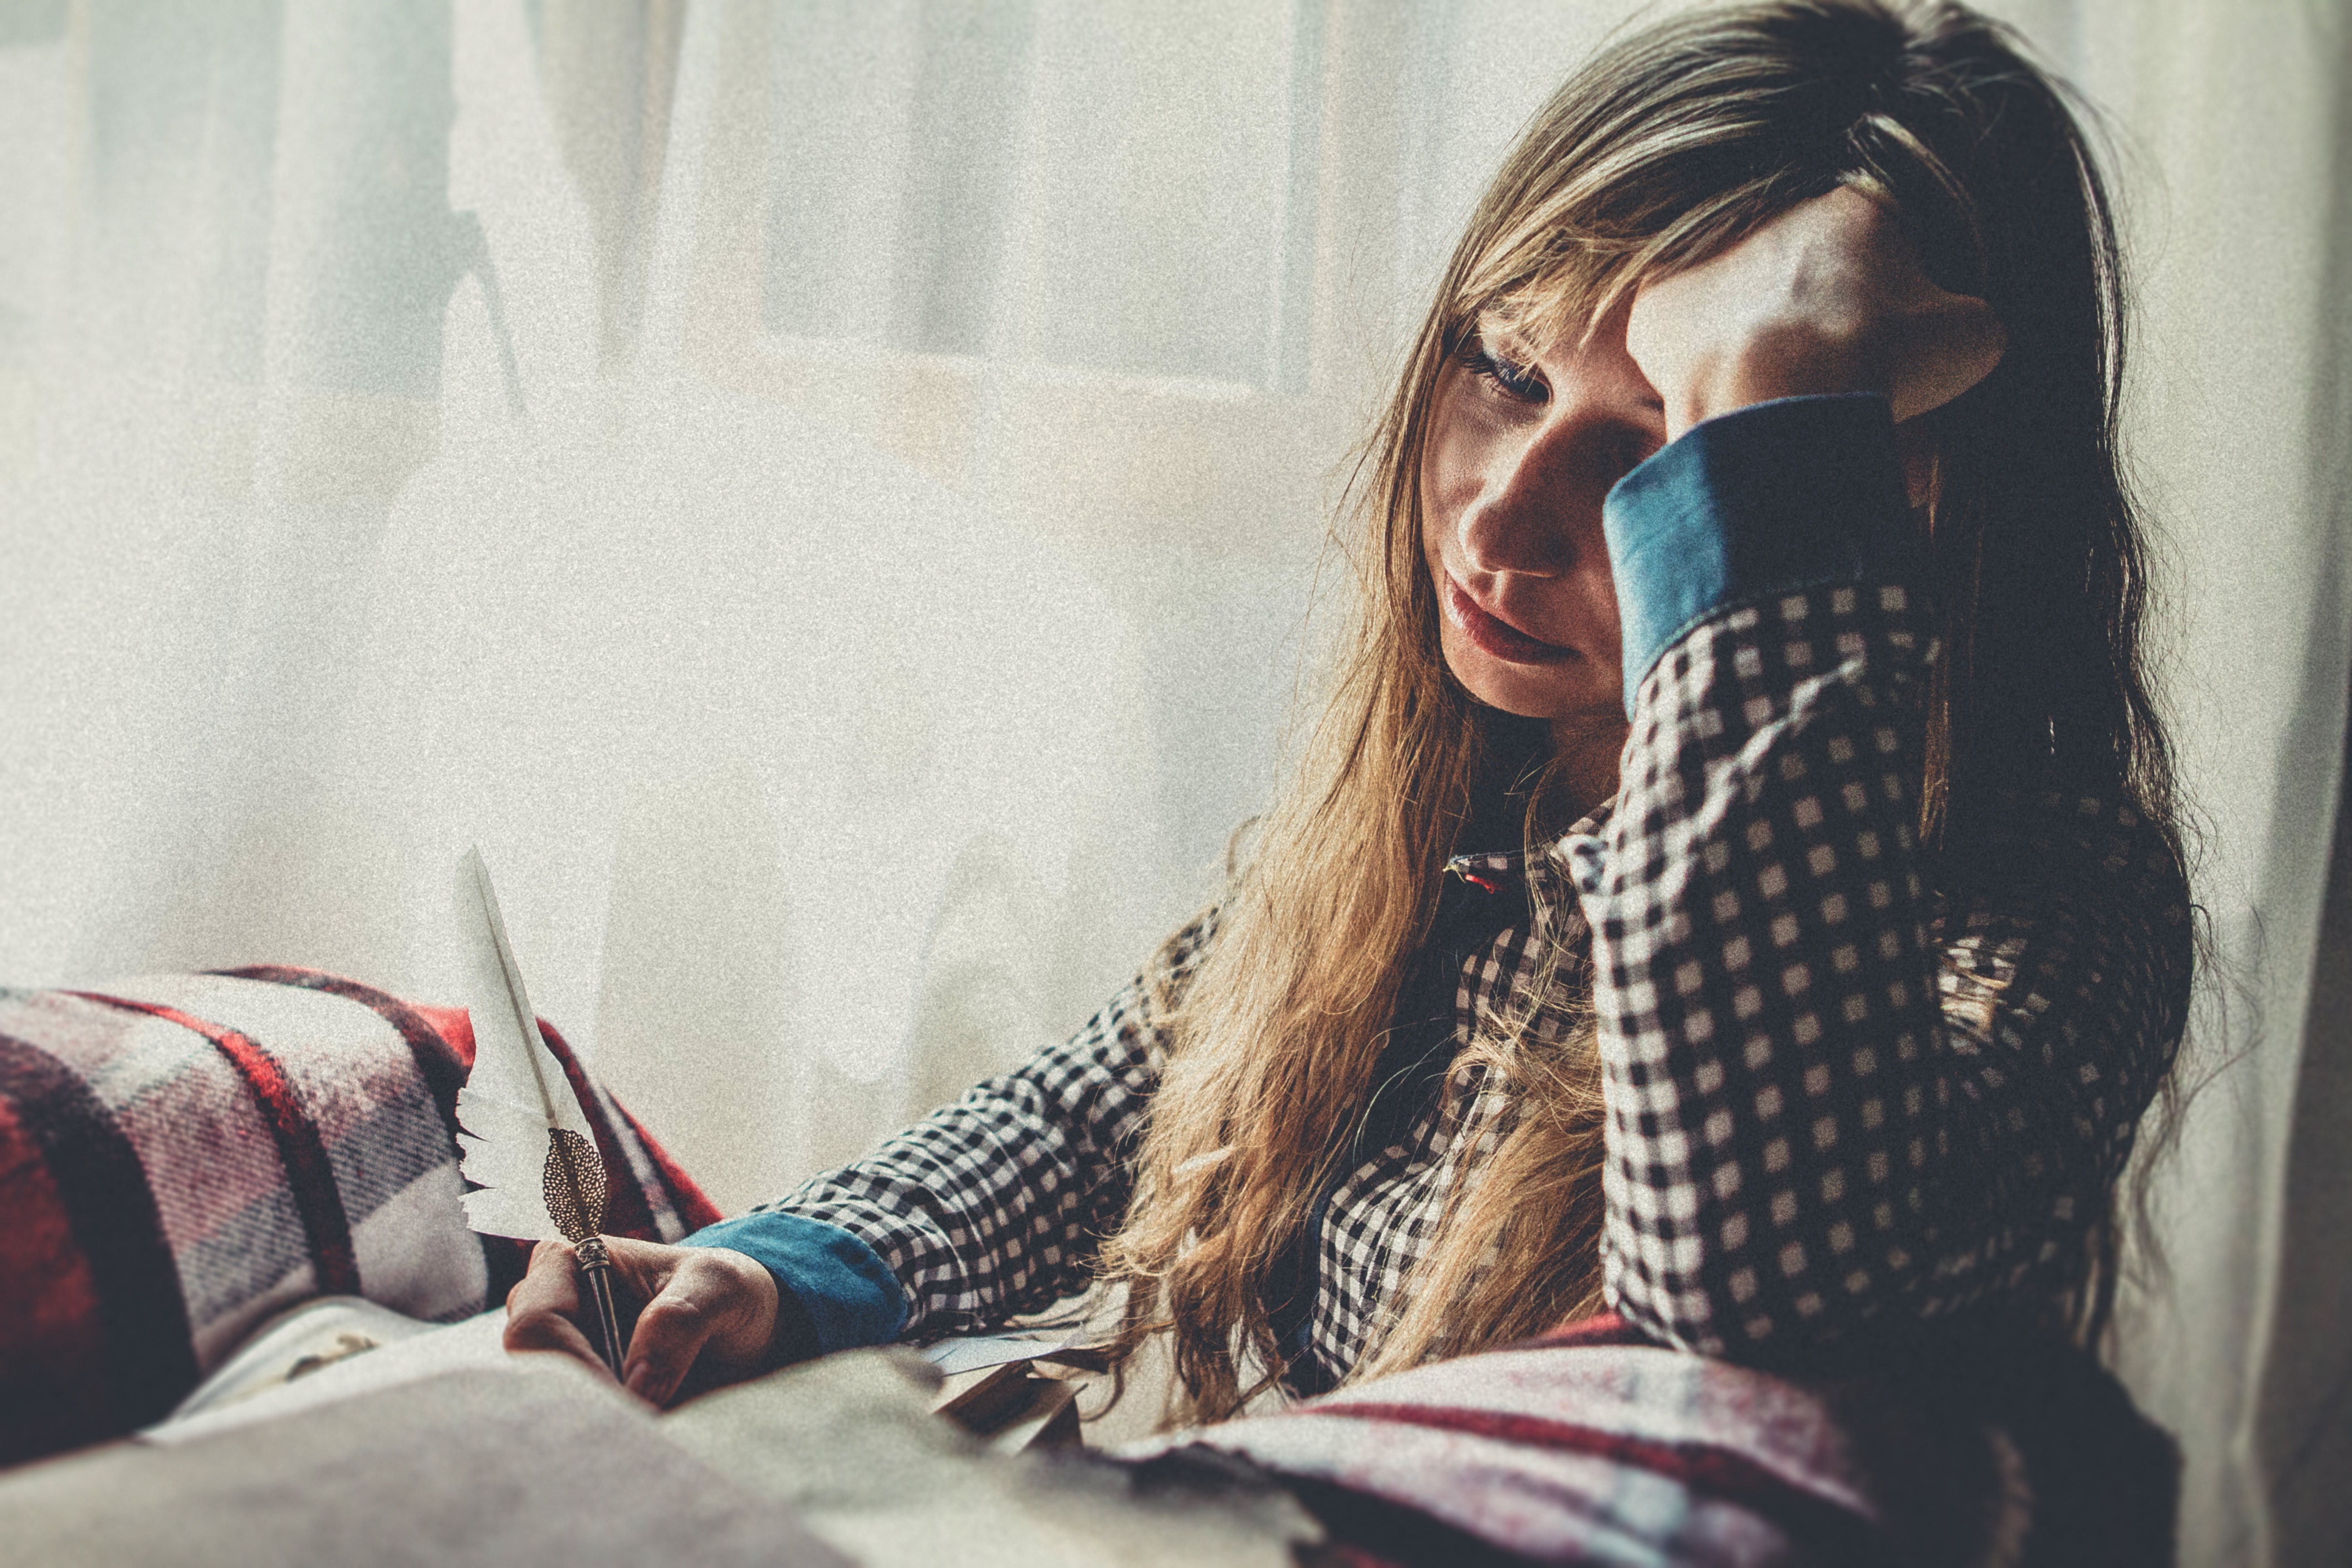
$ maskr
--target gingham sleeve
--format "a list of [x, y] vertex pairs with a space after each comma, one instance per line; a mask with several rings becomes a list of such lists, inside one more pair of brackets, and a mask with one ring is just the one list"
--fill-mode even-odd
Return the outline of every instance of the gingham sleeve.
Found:
[[753, 1212], [798, 1215], [846, 1230], [873, 1250], [905, 1291], [907, 1312], [898, 1336], [921, 1339], [990, 1326], [1058, 1300], [1085, 1284], [1101, 1239], [1123, 1218], [1130, 1190], [1129, 1164], [1164, 1058], [1164, 1024], [1213, 935], [1213, 910], [1191, 922], [1161, 947], [1153, 963], [1077, 1033], [889, 1140], [867, 1158], [813, 1178], [787, 1195]]
[[1621, 1313], [1671, 1343], [1728, 1355], [1834, 1336], [1879, 1315], [1940, 1316], [2000, 1292], [2058, 1292], [2082, 1278], [2089, 1237], [2180, 1033], [2190, 963], [2184, 885], [2162, 838], [2113, 800], [2019, 801], [1984, 891], [1939, 911], [1925, 886], [1916, 834], [1922, 684], [1934, 654], [1920, 605], [1906, 584], [1864, 577], [1763, 595], [1680, 628], [1636, 686], [1620, 795], [1608, 818], [1559, 847], [1591, 925], [1605, 1103], [1603, 1285]]

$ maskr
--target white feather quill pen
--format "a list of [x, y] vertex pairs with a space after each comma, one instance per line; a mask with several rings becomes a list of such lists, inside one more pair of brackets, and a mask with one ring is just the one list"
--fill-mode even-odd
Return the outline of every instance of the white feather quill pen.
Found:
[[562, 1067], [541, 1036], [506, 931], [488, 868], [477, 848], [459, 860], [455, 889], [457, 922], [467, 960], [466, 994], [475, 1037], [475, 1061], [457, 1104], [462, 1175], [477, 1187], [463, 1196], [469, 1225], [477, 1232], [534, 1240], [565, 1239], [573, 1245], [603, 1330], [604, 1358], [617, 1377], [623, 1350], [611, 1298], [609, 1253], [600, 1237], [606, 1195], [606, 1175], [588, 1121]]

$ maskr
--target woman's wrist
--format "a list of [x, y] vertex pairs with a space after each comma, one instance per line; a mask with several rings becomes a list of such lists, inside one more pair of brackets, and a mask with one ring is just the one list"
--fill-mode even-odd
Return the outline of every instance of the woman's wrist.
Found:
[[1643, 679], [1666, 648], [1697, 623], [1737, 605], [1832, 583], [1905, 583], [1917, 572], [1919, 542], [1909, 517], [1889, 400], [1874, 392], [1771, 399], [1713, 418], [1634, 468], [1609, 492], [1602, 521], [1619, 606], [1625, 700], [1629, 717]]
[[908, 1314], [902, 1289], [884, 1260], [858, 1237], [842, 1227], [795, 1214], [771, 1210], [719, 1222], [686, 1237], [682, 1246], [721, 1249], [747, 1259], [772, 1279], [777, 1306], [769, 1349], [770, 1365], [781, 1364], [848, 1348], [887, 1342], [903, 1330]]

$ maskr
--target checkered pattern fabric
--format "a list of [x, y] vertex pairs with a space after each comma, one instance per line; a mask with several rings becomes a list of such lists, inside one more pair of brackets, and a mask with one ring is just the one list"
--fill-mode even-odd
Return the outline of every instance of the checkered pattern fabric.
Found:
[[[1415, 1264], [1431, 1249], [1458, 1184], [1471, 1179], [1514, 1124], [1512, 1099], [1476, 1065], [1462, 1064], [1448, 1074], [1443, 1090], [1422, 1108], [1401, 1138], [1378, 1150], [1361, 1150], [1331, 1194], [1315, 1247], [1318, 1258], [1312, 1339], [1306, 1349], [1315, 1366], [1292, 1369], [1320, 1386], [1337, 1383], [1371, 1348]], [[1456, 1039], [1497, 1018], [1542, 983], [1543, 952], [1532, 921], [1524, 918], [1508, 926], [1464, 963], [1453, 1002]], [[1560, 1005], [1535, 1009], [1529, 1023], [1534, 1039], [1543, 1045], [1562, 1045], [1569, 1028], [1566, 1005], [1588, 984], [1587, 930], [1579, 907], [1568, 902], [1546, 926], [1565, 948], [1549, 982]], [[1536, 895], [1559, 887], [1556, 878], [1526, 874], [1520, 855], [1486, 854], [1454, 857], [1446, 869], [1496, 898], [1516, 898], [1524, 881]]]
[[[1712, 1353], [1829, 1337], [1880, 1314], [1936, 1318], [1990, 1297], [2055, 1299], [2082, 1279], [2088, 1241], [2182, 1030], [2191, 963], [2185, 884], [2162, 839], [2126, 806], [2092, 798], [2021, 801], [1993, 846], [2000, 866], [1960, 884], [1990, 890], [1939, 899], [1923, 881], [1916, 837], [1919, 687], [1932, 655], [1921, 618], [1902, 588], [1831, 586], [1725, 611], [1680, 637], [1641, 686], [1618, 800], [1538, 854], [1458, 857], [1451, 871], [1548, 917], [1516, 921], [1465, 963], [1456, 998], [1456, 1040], [1518, 999], [1540, 971], [1538, 930], [1563, 946], [1556, 995], [1537, 999], [1538, 1035], [1559, 1037], [1569, 995], [1591, 987], [1606, 1100], [1603, 1267], [1609, 1298], [1636, 1327], [1669, 1343]], [[1085, 1284], [1097, 1240], [1119, 1224], [1142, 1115], [1167, 1044], [1150, 999], [1160, 985], [1181, 988], [1213, 931], [1204, 919], [1171, 943], [1163, 973], [1140, 978], [1074, 1037], [893, 1140], [870, 1159], [816, 1178], [775, 1205], [852, 1229], [891, 1266], [908, 1294], [908, 1332], [919, 1337], [985, 1325], [1055, 1301]], [[1428, 1244], [1447, 1196], [1508, 1128], [1508, 1095], [1457, 1067], [1390, 1147], [1360, 1152], [1322, 1209], [1310, 1354], [1334, 1378], [1355, 1365]]]
[[1120, 1224], [1131, 1189], [1129, 1163], [1141, 1137], [1144, 1110], [1162, 1068], [1167, 1040], [1155, 995], [1179, 996], [1213, 934], [1214, 914], [1200, 916], [1162, 946], [1155, 968], [1127, 986], [1072, 1039], [985, 1083], [852, 1165], [816, 1177], [761, 1212], [786, 1210], [833, 1224], [859, 1236], [891, 1268], [908, 1293], [907, 1337], [930, 1337], [989, 1325], [1052, 1305], [1085, 1286], [1100, 1240]]
[[2081, 1280], [2087, 1237], [2125, 1164], [2137, 1119], [2169, 1065], [2185, 1021], [2192, 943], [2178, 862], [2128, 807], [2089, 798], [2023, 802], [1993, 846], [2000, 873], [1946, 908], [1924, 886], [1916, 856], [1917, 691], [1932, 654], [1921, 615], [1903, 587], [1829, 586], [1736, 609], [1691, 632], [1663, 657], [1640, 690], [1621, 790], [1609, 820], [1560, 846], [1591, 923], [1606, 1103], [1604, 1284], [1626, 1318], [1677, 1345], [1716, 1354], [1776, 1339], [1826, 1337], [1884, 1311], [1941, 1317], [1992, 1295], [2057, 1294]]

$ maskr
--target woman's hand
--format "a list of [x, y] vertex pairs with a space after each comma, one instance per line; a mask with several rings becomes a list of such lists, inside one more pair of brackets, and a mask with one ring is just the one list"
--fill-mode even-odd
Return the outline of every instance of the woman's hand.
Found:
[[1948, 293], [1930, 281], [1893, 212], [1857, 189], [1843, 188], [1793, 207], [1719, 256], [1642, 285], [1634, 296], [1627, 323], [1627, 350], [1664, 402], [1669, 440], [1706, 418], [1775, 397], [1873, 390], [1889, 396], [1898, 424], [1957, 397], [1993, 371], [2006, 348], [2006, 332], [1984, 300]]
[[[776, 1282], [765, 1267], [742, 1253], [717, 1247], [687, 1247], [607, 1237], [617, 1287], [646, 1305], [638, 1311], [622, 1369], [625, 1387], [658, 1407], [669, 1403], [693, 1371], [698, 1387], [729, 1383], [764, 1369], [780, 1304]], [[586, 1329], [574, 1250], [568, 1243], [541, 1242], [534, 1250], [527, 1274], [509, 1293], [503, 1343], [509, 1352], [553, 1351], [570, 1354], [609, 1376]]]

